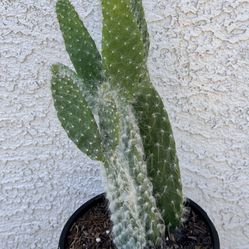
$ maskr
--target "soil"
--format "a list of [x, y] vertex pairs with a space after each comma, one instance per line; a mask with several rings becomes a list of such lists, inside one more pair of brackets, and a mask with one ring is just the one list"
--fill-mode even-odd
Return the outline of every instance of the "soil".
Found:
[[[111, 234], [112, 224], [110, 220], [108, 209], [108, 203], [105, 199], [97, 204], [80, 217], [78, 219], [73, 225], [70, 230], [67, 240], [67, 244], [66, 249], [116, 249], [115, 245], [113, 244]], [[187, 211], [184, 217], [186, 221], [182, 225], [182, 227], [165, 237], [165, 248], [170, 249], [213, 249], [210, 232], [204, 221], [189, 207], [187, 207]]]

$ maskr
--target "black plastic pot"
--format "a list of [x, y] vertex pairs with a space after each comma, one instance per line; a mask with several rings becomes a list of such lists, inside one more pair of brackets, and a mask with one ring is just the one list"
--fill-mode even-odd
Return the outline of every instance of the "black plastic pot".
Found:
[[[77, 219], [86, 212], [93, 207], [99, 202], [103, 202], [105, 198], [105, 193], [98, 195], [85, 203], [79, 208], [76, 210], [74, 214], [70, 217], [65, 226], [61, 234], [59, 242], [59, 248], [57, 249], [65, 249], [66, 247], [66, 243], [68, 234], [70, 230], [70, 229]], [[205, 211], [198, 205], [196, 203], [189, 199], [187, 199], [185, 205], [191, 207], [191, 208], [197, 215], [201, 216], [204, 221], [209, 229], [211, 236], [213, 245], [213, 249], [220, 249], [220, 244], [218, 234], [212, 222]]]

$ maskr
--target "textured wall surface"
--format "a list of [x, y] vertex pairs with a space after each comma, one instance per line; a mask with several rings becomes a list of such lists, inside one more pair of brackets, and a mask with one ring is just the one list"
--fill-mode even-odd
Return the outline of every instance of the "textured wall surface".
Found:
[[[214, 222], [219, 232], [223, 249], [249, 249], [249, 112], [249, 0], [143, 0], [151, 36], [151, 50], [149, 64], [152, 79], [164, 100], [172, 122], [176, 139], [182, 171], [185, 194], [204, 207]], [[50, 92], [50, 65], [58, 61], [70, 65], [57, 24], [54, 11], [55, 0], [2, 0], [0, 4], [0, 249], [56, 249], [60, 232], [66, 220], [79, 205], [102, 190], [98, 164], [80, 153], [73, 143], [68, 140], [55, 115]], [[100, 0], [74, 0], [73, 2], [100, 47], [101, 14], [100, 7]]]

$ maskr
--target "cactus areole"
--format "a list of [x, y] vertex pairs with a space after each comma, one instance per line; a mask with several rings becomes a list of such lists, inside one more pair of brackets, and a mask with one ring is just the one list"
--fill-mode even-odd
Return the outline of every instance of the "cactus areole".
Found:
[[147, 60], [149, 45], [149, 38], [141, 0], [102, 0], [103, 27], [102, 38], [102, 49], [100, 53], [76, 11], [69, 0], [57, 0], [56, 11], [59, 24], [64, 40], [66, 48], [75, 70], [61, 64], [52, 65], [52, 75], [51, 86], [54, 103], [58, 117], [69, 138], [73, 141], [80, 150], [92, 159], [100, 162], [112, 219], [113, 225], [112, 234], [114, 243], [118, 249], [143, 249], [149, 246], [160, 248], [163, 244], [165, 233], [169, 228], [173, 229], [179, 226], [181, 221], [183, 205], [182, 188], [178, 160], [172, 131], [169, 118], [159, 95], [151, 83], [147, 67]]

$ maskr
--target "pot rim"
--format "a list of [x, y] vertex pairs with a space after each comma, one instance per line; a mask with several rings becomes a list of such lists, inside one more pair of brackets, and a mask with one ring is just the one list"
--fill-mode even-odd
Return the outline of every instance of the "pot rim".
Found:
[[[104, 199], [106, 195], [104, 194], [106, 193], [102, 193], [92, 198], [79, 207], [68, 220], [65, 225], [60, 236], [58, 249], [65, 249], [65, 247], [67, 236], [68, 233], [73, 224], [77, 219], [83, 212], [86, 212], [97, 202]], [[208, 227], [211, 237], [213, 245], [213, 249], [220, 249], [220, 243], [218, 233], [213, 223], [206, 213], [200, 206], [190, 199], [186, 198], [185, 202], [184, 202], [187, 207], [191, 207], [194, 211], [197, 214], [201, 216]]]
[[220, 249], [220, 243], [218, 233], [213, 223], [205, 211], [196, 203], [192, 200], [188, 198], [186, 198], [185, 203], [185, 205], [191, 207], [191, 209], [193, 209], [195, 213], [202, 217], [208, 228], [210, 233], [213, 246], [213, 249]]

